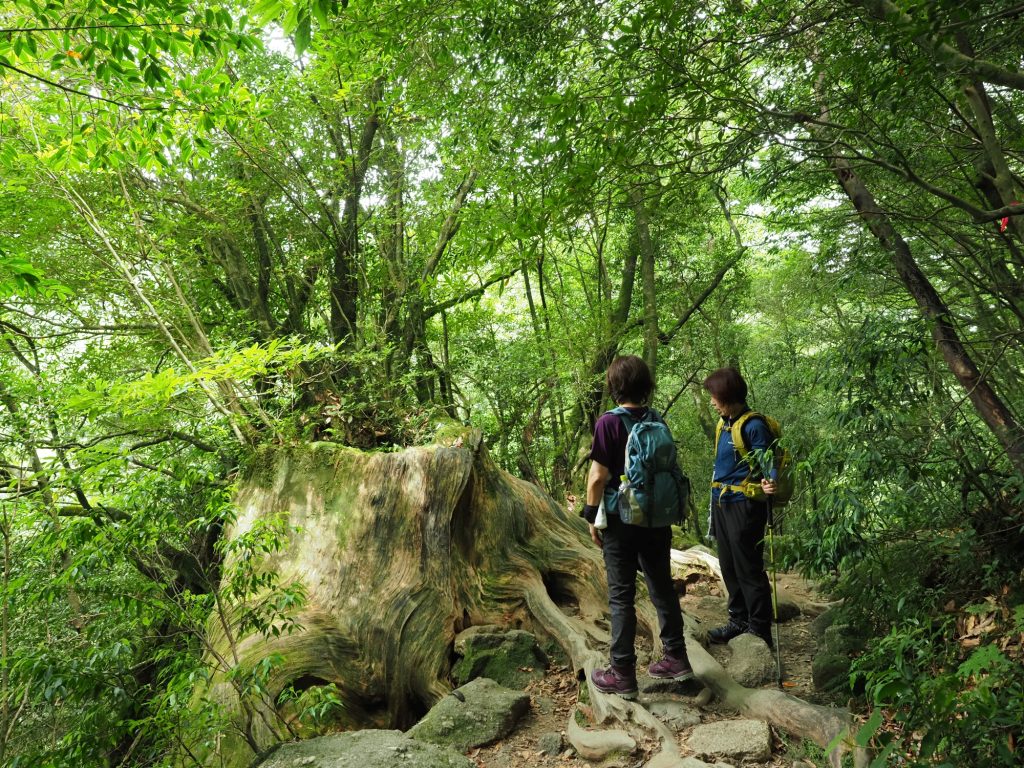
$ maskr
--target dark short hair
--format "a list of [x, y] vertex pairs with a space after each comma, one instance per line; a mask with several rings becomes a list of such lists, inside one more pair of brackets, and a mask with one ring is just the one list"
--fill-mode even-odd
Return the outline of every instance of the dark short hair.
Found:
[[654, 388], [654, 382], [649, 368], [642, 358], [630, 355], [617, 357], [612, 362], [607, 371], [606, 379], [609, 392], [615, 403], [632, 402], [638, 404], [646, 403]]
[[741, 404], [746, 402], [748, 387], [740, 372], [735, 367], [723, 367], [714, 371], [704, 380], [703, 385], [706, 390], [720, 402], [724, 404]]

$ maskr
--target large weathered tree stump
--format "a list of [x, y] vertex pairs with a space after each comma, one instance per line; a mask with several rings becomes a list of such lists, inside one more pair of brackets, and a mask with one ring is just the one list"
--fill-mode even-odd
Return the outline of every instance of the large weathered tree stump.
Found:
[[[302, 584], [308, 599], [296, 618], [301, 628], [272, 638], [256, 632], [246, 635], [216, 614], [208, 628], [215, 655], [232, 668], [245, 670], [275, 657], [259, 706], [244, 702], [225, 674], [216, 675], [205, 695], [221, 702], [238, 726], [238, 733], [226, 734], [219, 750], [231, 765], [244, 765], [254, 753], [288, 737], [287, 714], [273, 709], [284, 688], [336, 684], [344, 705], [344, 726], [407, 728], [448, 691], [455, 635], [470, 625], [490, 623], [523, 626], [568, 644], [562, 630], [571, 625], [580, 650], [608, 642], [596, 621], [607, 612], [607, 592], [600, 553], [588, 539], [585, 522], [571, 515], [535, 486], [497, 470], [475, 432], [466, 432], [450, 443], [389, 453], [365, 453], [327, 442], [278, 450], [239, 488], [238, 519], [226, 536], [238, 537], [262, 519], [281, 514], [296, 533], [266, 564], [287, 584]], [[641, 631], [651, 632], [651, 614], [641, 612]]]

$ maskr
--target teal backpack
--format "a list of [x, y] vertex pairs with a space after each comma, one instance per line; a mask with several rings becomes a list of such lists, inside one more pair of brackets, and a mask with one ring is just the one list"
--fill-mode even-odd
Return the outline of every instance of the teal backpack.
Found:
[[682, 524], [690, 493], [690, 481], [679, 468], [676, 448], [669, 428], [657, 412], [651, 409], [638, 421], [626, 408], [618, 407], [608, 412], [619, 416], [629, 435], [625, 451], [625, 473], [615, 497], [620, 518], [624, 523], [647, 527], [662, 527]]

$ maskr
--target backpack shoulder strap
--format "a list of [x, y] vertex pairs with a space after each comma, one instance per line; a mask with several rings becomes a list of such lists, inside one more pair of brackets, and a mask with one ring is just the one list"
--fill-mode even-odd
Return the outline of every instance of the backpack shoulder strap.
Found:
[[630, 433], [635, 425], [641, 421], [647, 420], [647, 414], [642, 419], [638, 419], [631, 414], [629, 410], [621, 406], [619, 406], [606, 413], [618, 415], [625, 428], [627, 433]]
[[651, 421], [659, 422], [663, 420], [654, 409], [649, 408], [645, 414], [638, 419], [627, 409], [619, 406], [608, 411], [609, 414], [613, 414], [622, 420], [623, 425], [628, 433], [632, 432], [634, 427], [638, 424]]
[[[720, 417], [716, 426], [715, 432], [714, 449], [715, 454], [717, 455], [717, 453], [721, 435], [725, 427], [724, 418]], [[712, 484], [716, 482], [713, 469], [712, 474]]]
[[746, 458], [750, 451], [743, 437], [742, 430], [744, 425], [753, 418], [765, 419], [760, 413], [752, 410], [748, 410], [737, 418], [732, 424], [731, 431], [734, 446], [742, 458]]

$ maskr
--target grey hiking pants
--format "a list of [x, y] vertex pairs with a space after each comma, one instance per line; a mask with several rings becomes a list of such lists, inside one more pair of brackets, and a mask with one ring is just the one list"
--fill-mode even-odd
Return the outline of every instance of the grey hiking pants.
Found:
[[622, 523], [617, 514], [609, 514], [603, 540], [603, 554], [606, 567], [611, 615], [611, 663], [617, 667], [632, 668], [636, 666], [635, 640], [636, 628], [636, 581], [638, 564], [642, 569], [651, 599], [656, 609], [660, 627], [660, 639], [666, 652], [677, 658], [686, 658], [682, 615], [672, 581], [670, 567], [671, 527], [647, 528]]

